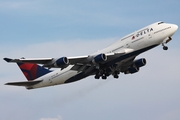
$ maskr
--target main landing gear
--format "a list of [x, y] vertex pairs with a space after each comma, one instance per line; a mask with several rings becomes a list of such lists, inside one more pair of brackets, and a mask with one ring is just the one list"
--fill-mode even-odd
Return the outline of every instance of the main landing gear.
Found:
[[118, 79], [119, 77], [120, 72], [119, 71], [115, 71], [113, 75], [114, 78]]
[[[95, 76], [95, 79], [99, 79], [100, 77], [105, 80], [106, 78], [107, 80], [107, 77], [111, 74], [106, 73], [106, 71], [102, 70], [104, 71], [98, 71]], [[117, 79], [119, 78], [119, 76], [120, 72], [118, 71], [114, 71], [114, 73], [112, 73], [113, 77]]]
[[107, 79], [107, 75], [108, 76], [105, 72], [101, 71], [100, 73], [100, 71], [96, 73], [95, 78], [96, 79], [100, 79], [98, 78], [102, 77], [102, 79]]

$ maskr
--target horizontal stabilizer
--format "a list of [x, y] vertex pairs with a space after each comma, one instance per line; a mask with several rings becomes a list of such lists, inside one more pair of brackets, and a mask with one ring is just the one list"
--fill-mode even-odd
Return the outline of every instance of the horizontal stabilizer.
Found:
[[30, 86], [34, 85], [43, 81], [44, 80], [39, 80], [35, 81], [30, 81], [16, 82], [10, 82], [5, 84], [5, 85], [9, 85], [20, 86]]

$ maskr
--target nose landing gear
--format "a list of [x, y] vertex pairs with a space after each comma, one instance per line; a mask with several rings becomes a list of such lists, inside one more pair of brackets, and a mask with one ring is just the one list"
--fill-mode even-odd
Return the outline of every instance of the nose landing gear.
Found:
[[168, 50], [168, 47], [163, 44], [166, 44], [173, 39], [170, 37], [168, 37], [167, 40], [166, 40], [162, 43], [163, 49], [164, 50]]
[[164, 50], [168, 50], [168, 47], [163, 44], [165, 43], [162, 43], [163, 49]]

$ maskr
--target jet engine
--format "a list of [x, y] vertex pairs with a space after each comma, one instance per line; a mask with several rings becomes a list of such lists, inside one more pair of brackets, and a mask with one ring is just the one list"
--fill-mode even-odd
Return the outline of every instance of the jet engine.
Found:
[[134, 65], [137, 67], [141, 67], [146, 65], [146, 59], [144, 58], [142, 58], [134, 61]]
[[139, 68], [137, 67], [129, 67], [131, 68], [127, 68], [129, 69], [123, 73], [127, 74], [131, 74], [130, 73], [132, 74], [135, 73], [139, 71]]
[[95, 58], [91, 61], [94, 63], [99, 63], [103, 62], [107, 60], [107, 56], [106, 55], [102, 53], [103, 54], [100, 54], [94, 57]]
[[135, 60], [130, 68], [128, 68], [128, 70], [123, 73], [127, 74], [131, 73], [132, 74], [138, 72], [140, 67], [142, 67], [146, 65], [146, 59], [144, 58], [141, 59]]
[[68, 65], [69, 63], [69, 59], [68, 61], [67, 57], [64, 57], [57, 59], [55, 63], [54, 64], [55, 67], [61, 67], [62, 68]]

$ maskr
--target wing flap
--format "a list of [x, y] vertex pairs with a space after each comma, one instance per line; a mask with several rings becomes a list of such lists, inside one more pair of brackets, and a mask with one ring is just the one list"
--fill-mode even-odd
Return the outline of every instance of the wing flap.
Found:
[[4, 84], [7, 85], [20, 86], [30, 86], [34, 85], [43, 81], [44, 80], [37, 80], [35, 81], [29, 81], [15, 82], [11, 82]]

